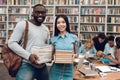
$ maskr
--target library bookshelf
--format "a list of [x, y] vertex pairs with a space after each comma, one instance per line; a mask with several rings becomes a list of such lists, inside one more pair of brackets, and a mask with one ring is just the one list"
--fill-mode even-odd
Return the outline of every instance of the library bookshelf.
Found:
[[[77, 35], [79, 40], [84, 40], [89, 39], [97, 35], [97, 33], [102, 32], [109, 35], [110, 34], [118, 36], [120, 32], [120, 0], [0, 0], [0, 45], [3, 45], [6, 41], [7, 42], [17, 22], [22, 20], [31, 19], [32, 10], [32, 6], [35, 4], [36, 4], [40, 3], [45, 5], [47, 9], [47, 15], [45, 20], [44, 23], [49, 28], [52, 38], [54, 28], [54, 24], [56, 15], [61, 14], [65, 14], [67, 15], [69, 19], [71, 32]], [[0, 47], [2, 48], [1, 46]]]
[[80, 33], [80, 39], [88, 39], [93, 37], [96, 36], [97, 33], [102, 32], [106, 34], [107, 35], [113, 35], [118, 36], [120, 32], [120, 22], [119, 24], [120, 16], [120, 5], [119, 7], [120, 3], [120, 0], [80, 0], [80, 26], [79, 24], [80, 29], [79, 27]]

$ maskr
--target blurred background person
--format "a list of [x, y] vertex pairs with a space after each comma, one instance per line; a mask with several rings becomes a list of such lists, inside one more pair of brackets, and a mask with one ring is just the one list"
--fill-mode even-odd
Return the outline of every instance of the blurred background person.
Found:
[[88, 57], [96, 55], [96, 50], [93, 44], [92, 40], [86, 40], [85, 44], [81, 45], [79, 49], [78, 48], [78, 52], [81, 56], [82, 53], [82, 55], [86, 55], [86, 57]]
[[106, 55], [112, 55], [114, 58], [115, 45], [114, 38], [116, 37], [112, 36], [109, 36], [108, 38], [108, 42], [105, 46], [104, 53]]

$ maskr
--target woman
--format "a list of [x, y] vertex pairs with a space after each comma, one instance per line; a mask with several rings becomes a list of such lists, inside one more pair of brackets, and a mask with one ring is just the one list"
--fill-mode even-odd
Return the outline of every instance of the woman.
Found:
[[[76, 40], [77, 39], [76, 35], [74, 35], [70, 33], [70, 29], [69, 22], [67, 16], [63, 15], [59, 15], [56, 17], [55, 24], [54, 36], [55, 37], [51, 38], [51, 42], [54, 46], [55, 50], [72, 50], [74, 49], [74, 45], [73, 44]], [[73, 80], [74, 71], [74, 67], [73, 64], [63, 64], [53, 63], [53, 64], [50, 70], [50, 80]]]
[[92, 40], [87, 40], [84, 45], [83, 45], [78, 49], [78, 53], [81, 54], [88, 55], [89, 58], [89, 56], [92, 57], [97, 54], [95, 53], [97, 52], [93, 44]]

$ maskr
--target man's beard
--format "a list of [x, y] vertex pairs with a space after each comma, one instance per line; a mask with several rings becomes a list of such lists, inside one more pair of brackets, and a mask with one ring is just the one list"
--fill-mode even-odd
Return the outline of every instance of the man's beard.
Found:
[[34, 16], [34, 19], [38, 26], [40, 26], [43, 22], [45, 18], [46, 17], [41, 17], [44, 19], [42, 21], [38, 21], [38, 17], [36, 16]]

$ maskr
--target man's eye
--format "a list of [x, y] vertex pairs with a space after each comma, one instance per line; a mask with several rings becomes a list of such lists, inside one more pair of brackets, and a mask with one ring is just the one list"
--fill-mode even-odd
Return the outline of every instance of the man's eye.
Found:
[[35, 11], [36, 14], [41, 14], [39, 13], [43, 14], [47, 12], [44, 11]]

